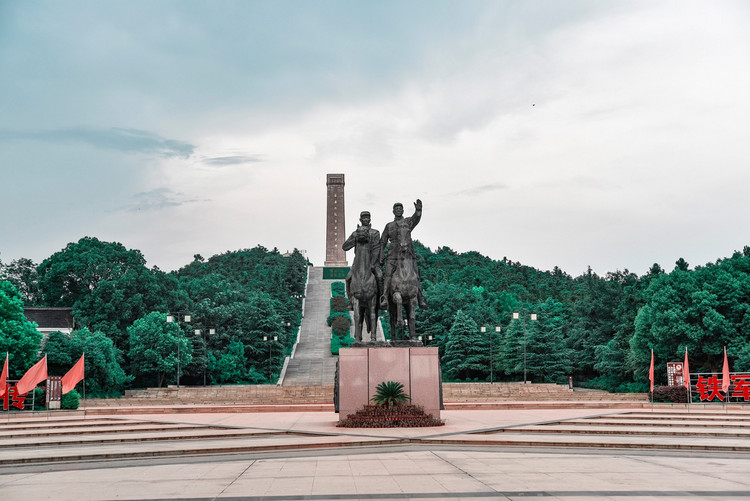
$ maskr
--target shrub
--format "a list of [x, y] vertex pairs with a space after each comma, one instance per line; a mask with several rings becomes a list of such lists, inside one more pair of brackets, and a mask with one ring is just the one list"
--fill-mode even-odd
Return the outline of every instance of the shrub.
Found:
[[64, 395], [62, 395], [61, 401], [61, 409], [78, 409], [80, 401], [80, 394], [76, 390], [72, 390]]
[[347, 299], [343, 296], [333, 296], [330, 300], [330, 308], [332, 312], [347, 312]]
[[656, 402], [688, 403], [688, 398], [687, 389], [683, 386], [679, 385], [675, 385], [671, 386], [662, 386], [654, 388], [652, 399]]
[[339, 355], [339, 349], [343, 347], [349, 347], [354, 341], [353, 337], [348, 336], [344, 337], [334, 336], [331, 339], [331, 351], [332, 355]]
[[648, 392], [648, 383], [644, 382], [630, 382], [628, 383], [624, 383], [618, 386], [615, 390], [616, 393], [643, 393]]
[[340, 312], [334, 311], [328, 316], [327, 320], [327, 324], [329, 327], [332, 326], [333, 321], [338, 317], [342, 317], [346, 318], [349, 322], [350, 326], [351, 324], [351, 318], [348, 312]]
[[396, 409], [367, 405], [362, 409], [358, 410], [355, 414], [350, 414], [336, 426], [350, 428], [377, 428], [410, 427], [441, 426], [445, 424], [442, 420], [434, 418], [432, 414], [426, 414], [423, 408], [411, 405], [406, 405], [400, 406]]
[[333, 337], [344, 337], [349, 335], [350, 331], [351, 321], [348, 316], [336, 316], [331, 323], [332, 331], [335, 336]]
[[345, 284], [344, 282], [336, 281], [338, 282], [333, 282], [331, 285], [331, 295], [334, 296], [345, 296]]
[[[33, 390], [33, 400], [34, 404], [33, 409], [36, 410], [46, 410], [46, 393], [44, 389], [38, 387]], [[29, 394], [25, 401], [25, 410], [32, 410], [32, 395]]]

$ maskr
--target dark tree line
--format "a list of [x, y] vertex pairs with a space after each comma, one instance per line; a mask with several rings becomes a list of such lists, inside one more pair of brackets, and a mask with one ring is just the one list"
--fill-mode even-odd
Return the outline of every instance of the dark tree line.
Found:
[[[90, 388], [94, 394], [117, 393], [128, 387], [176, 383], [178, 359], [176, 346], [180, 346], [179, 364], [182, 384], [221, 383], [262, 383], [275, 380], [293, 343], [301, 318], [301, 304], [308, 264], [303, 255], [296, 250], [285, 258], [277, 251], [259, 247], [216, 255], [207, 260], [196, 254], [192, 262], [175, 272], [166, 273], [156, 268], [148, 268], [140, 251], [127, 249], [123, 245], [86, 237], [65, 247], [37, 265], [27, 258], [0, 265], [1, 307], [4, 301], [13, 314], [0, 312], [0, 320], [9, 327], [0, 331], [0, 345], [18, 344], [17, 334], [4, 334], [14, 323], [23, 322], [22, 305], [71, 307], [80, 330], [69, 337], [51, 336], [41, 348], [47, 353], [50, 368], [59, 371], [69, 368], [85, 350], [87, 374], [97, 374], [97, 363], [110, 367]], [[19, 353], [17, 361], [34, 358], [39, 347], [39, 337], [30, 336], [24, 354]], [[173, 314], [175, 322], [167, 322], [167, 314]], [[191, 316], [190, 322], [183, 321], [186, 314]]]
[[[725, 259], [692, 268], [681, 258], [670, 273], [655, 264], [642, 277], [627, 270], [598, 275], [591, 270], [575, 278], [558, 268], [545, 272], [506, 259], [495, 261], [476, 252], [456, 253], [445, 246], [434, 251], [414, 242], [424, 290], [430, 308], [418, 310], [417, 332], [439, 348], [446, 380], [498, 380], [519, 381], [525, 372], [532, 382], [562, 382], [572, 375], [577, 384], [619, 391], [644, 391], [651, 348], [655, 351], [657, 383], [666, 383], [666, 362], [681, 360], [687, 346], [692, 372], [717, 372], [725, 345], [734, 371], [750, 370], [750, 246]], [[225, 253], [205, 259], [197, 254], [192, 262], [173, 273], [147, 267], [141, 251], [87, 237], [70, 244], [38, 265], [25, 258], [0, 265], [0, 352], [9, 350], [13, 367], [32, 364], [41, 339], [22, 315], [23, 306], [70, 306], [81, 329], [69, 337], [50, 336], [45, 347], [50, 365], [61, 371], [87, 352], [87, 374], [97, 374], [94, 393], [118, 392], [127, 387], [175, 383], [178, 361], [185, 384], [263, 383], [275, 380], [292, 345], [301, 319], [301, 303], [308, 263], [297, 250], [287, 257], [262, 247]], [[178, 322], [167, 323], [167, 314], [174, 314]], [[183, 321], [185, 312], [192, 316], [190, 324]]]
[[667, 273], [656, 263], [643, 277], [624, 269], [599, 276], [591, 270], [575, 278], [556, 268], [548, 273], [507, 260], [495, 261], [475, 252], [457, 253], [444, 246], [433, 251], [418, 244], [416, 248], [423, 284], [430, 308], [419, 312], [417, 329], [439, 347], [445, 376], [455, 380], [489, 380], [491, 361], [495, 380], [519, 380], [523, 377], [525, 344], [527, 377], [533, 381], [562, 382], [572, 375], [578, 384], [618, 391], [644, 391], [647, 387], [647, 375], [651, 348], [655, 354], [657, 383], [666, 384], [666, 362], [681, 361], [687, 346], [693, 372], [715, 372], [720, 368], [723, 346], [727, 348], [734, 370], [750, 370], [750, 246], [730, 257], [692, 269], [681, 257], [675, 264], [674, 270]]

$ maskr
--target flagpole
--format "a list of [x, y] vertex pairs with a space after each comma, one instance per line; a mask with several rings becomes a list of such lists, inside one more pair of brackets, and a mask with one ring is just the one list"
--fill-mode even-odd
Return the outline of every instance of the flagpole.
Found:
[[650, 389], [651, 404], [651, 408], [652, 414], [654, 409], [654, 393], [653, 395], [654, 388], [654, 358], [653, 347], [651, 350], [651, 358], [649, 371]]
[[689, 413], [692, 402], [692, 397], [690, 376], [688, 356], [688, 350], [686, 345], [685, 350], [685, 358], [683, 366], [684, 381], [686, 385], [688, 395], [687, 404], [687, 409]]
[[[9, 353], [10, 352], [6, 351], [6, 359], [5, 364], [7, 364], [8, 368], [8, 374], [9, 372]], [[7, 423], [11, 422], [10, 421], [10, 405], [7, 412], [6, 411], [7, 417]], [[8, 375], [6, 375], [6, 380], [5, 385], [7, 389], [8, 384], [7, 383], [7, 379]]]
[[[86, 398], [86, 388], [85, 367], [85, 351], [81, 354], [84, 358], [84, 368], [83, 389], [83, 399], [85, 402]], [[83, 408], [84, 414], [84, 421], [86, 417], [87, 406]]]
[[[50, 417], [49, 399], [50, 395], [49, 394], [50, 389], [49, 386], [49, 373], [46, 380], [45, 381], [45, 404], [47, 412], [46, 419], [48, 422]], [[47, 352], [45, 350], [44, 354], [46, 358]]]
[[722, 389], [725, 393], [725, 397], [724, 401], [725, 407], [725, 414], [728, 414], [729, 388], [730, 385], [729, 380], [728, 359], [727, 358], [726, 346], [724, 346], [724, 359], [722, 373]]

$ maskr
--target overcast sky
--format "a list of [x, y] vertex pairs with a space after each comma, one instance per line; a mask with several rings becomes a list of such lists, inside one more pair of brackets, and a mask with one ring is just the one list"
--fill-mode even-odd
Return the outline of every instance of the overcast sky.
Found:
[[82, 237], [91, 236], [141, 250], [150, 265], [170, 271], [202, 256], [261, 245], [281, 250], [303, 249], [316, 266], [325, 260], [326, 173], [345, 173], [347, 233], [354, 231], [360, 210], [369, 210], [378, 230], [392, 219], [392, 203], [402, 201], [410, 216], [416, 198], [424, 202], [423, 220], [412, 236], [434, 250], [441, 246], [521, 262], [544, 270], [558, 266], [575, 277], [591, 266], [598, 274], [625, 268], [642, 275], [655, 261], [670, 271], [680, 256], [695, 267], [750, 245], [750, 2], [744, 1], [405, 1], [26, 1], [0, 0], [0, 259], [5, 263], [24, 256], [38, 262]]

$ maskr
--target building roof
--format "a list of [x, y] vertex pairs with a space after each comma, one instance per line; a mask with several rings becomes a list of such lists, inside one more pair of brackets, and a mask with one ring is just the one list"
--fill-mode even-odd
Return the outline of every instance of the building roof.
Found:
[[60, 329], [61, 330], [71, 330], [75, 328], [75, 323], [72, 314], [72, 308], [66, 307], [24, 307], [24, 314], [28, 320], [36, 323], [39, 329], [50, 330]]

